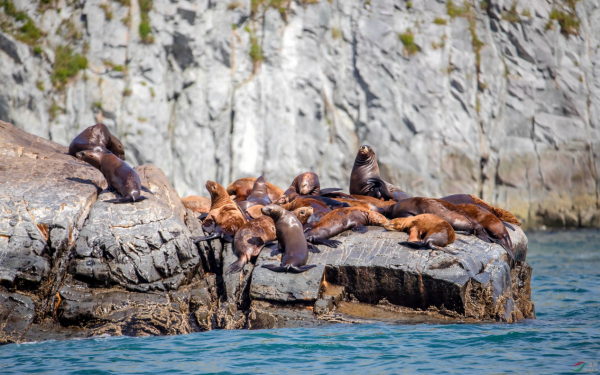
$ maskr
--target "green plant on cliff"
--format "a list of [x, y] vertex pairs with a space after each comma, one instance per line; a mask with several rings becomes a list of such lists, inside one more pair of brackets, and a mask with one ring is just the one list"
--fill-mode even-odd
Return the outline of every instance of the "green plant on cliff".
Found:
[[434, 24], [441, 25], [446, 25], [447, 23], [446, 19], [440, 17], [436, 17], [434, 20]]
[[55, 50], [55, 60], [51, 79], [54, 86], [59, 90], [64, 90], [64, 88], [69, 79], [75, 76], [79, 71], [87, 68], [87, 58], [77, 53], [73, 53], [70, 46], [58, 46]]
[[152, 30], [150, 24], [149, 13], [153, 6], [152, 0], [140, 0], [139, 5], [140, 6], [141, 20], [139, 27], [139, 34], [144, 44], [150, 44], [154, 42], [154, 38], [151, 34]]
[[407, 55], [413, 55], [420, 51], [420, 49], [414, 42], [414, 34], [413, 34], [411, 29], [406, 29], [408, 30], [404, 33], [399, 34], [399, 38], [403, 44], [404, 46], [404, 54]]
[[550, 14], [550, 19], [546, 25], [546, 29], [552, 29], [554, 24], [553, 24], [552, 20], [557, 20], [561, 28], [561, 33], [567, 37], [570, 35], [578, 35], [579, 33], [580, 21], [574, 13], [574, 10], [560, 10], [554, 7]]
[[516, 9], [517, 3], [516, 5], [516, 1], [513, 1], [511, 8], [507, 11], [503, 11], [502, 14], [502, 19], [508, 21], [512, 23], [516, 23], [520, 22], [520, 18], [518, 13]]
[[3, 30], [11, 34], [18, 40], [32, 46], [36, 44], [43, 34], [37, 27], [31, 18], [24, 12], [17, 10], [12, 1], [8, 0], [4, 0], [0, 3], [0, 7], [4, 9], [4, 14], [9, 17], [6, 19], [2, 20], [2, 30]]

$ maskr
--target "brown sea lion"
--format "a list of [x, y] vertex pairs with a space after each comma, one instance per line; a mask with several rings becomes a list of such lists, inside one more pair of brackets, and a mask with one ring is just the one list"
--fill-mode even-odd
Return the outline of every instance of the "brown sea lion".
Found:
[[124, 148], [122, 144], [115, 136], [111, 134], [107, 127], [104, 124], [100, 123], [87, 128], [72, 140], [71, 144], [69, 146], [69, 155], [76, 156], [77, 152], [88, 150], [102, 152], [106, 152], [105, 149], [111, 152], [122, 160], [125, 160]]
[[251, 207], [255, 205], [260, 205], [265, 206], [271, 204], [271, 200], [269, 199], [267, 187], [265, 178], [262, 174], [255, 182], [252, 189], [251, 194], [244, 200], [238, 203], [239, 207], [244, 211]]
[[[382, 208], [377, 205], [370, 203], [366, 201], [358, 200], [352, 197], [352, 199], [340, 198], [332, 198], [340, 202], [347, 203], [351, 207], [358, 208], [369, 211], [373, 211], [383, 215], [387, 214], [386, 213], [386, 208]], [[390, 204], [394, 204], [387, 201], [389, 205]], [[387, 202], [385, 201], [379, 201], [382, 202]]]
[[327, 239], [345, 231], [350, 230], [360, 233], [364, 233], [368, 231], [366, 225], [382, 226], [389, 221], [382, 215], [372, 211], [364, 210], [357, 208], [342, 208], [334, 210], [323, 217], [319, 222], [307, 225], [305, 232], [305, 236], [309, 242], [317, 244], [324, 244], [334, 248], [341, 243], [339, 241]]
[[409, 233], [409, 237], [406, 242], [400, 243], [414, 248], [427, 248], [452, 253], [456, 253], [448, 249], [444, 249], [447, 245], [454, 242], [455, 238], [455, 232], [451, 225], [446, 221], [435, 215], [431, 214], [421, 214], [416, 216], [392, 219], [388, 223], [384, 224], [384, 228], [389, 231], [401, 231]]
[[408, 194], [397, 187], [384, 181], [380, 178], [379, 169], [375, 153], [373, 149], [368, 145], [364, 145], [359, 148], [350, 177], [350, 195], [365, 195], [377, 198], [382, 198], [386, 200], [400, 200], [408, 198]]
[[136, 171], [115, 155], [111, 153], [105, 153], [89, 150], [84, 150], [76, 153], [77, 158], [90, 164], [101, 171], [107, 181], [110, 188], [118, 192], [123, 197], [104, 201], [108, 203], [122, 203], [139, 201], [147, 198], [141, 195], [142, 189], [139, 176]]
[[391, 213], [393, 207], [396, 203], [396, 201], [387, 201], [375, 198], [370, 196], [360, 195], [354, 195], [350, 195], [355, 199], [386, 210], [386, 212], [388, 211]]
[[330, 208], [322, 202], [317, 199], [311, 198], [299, 198], [289, 203], [281, 205], [284, 209], [289, 211], [293, 211], [299, 208], [304, 207], [310, 207], [313, 209], [313, 213], [307, 222], [312, 222], [319, 221], [322, 217], [331, 212]]
[[[440, 198], [443, 200], [447, 201], [456, 205], [461, 204], [474, 204], [481, 207], [485, 208], [505, 223], [515, 224], [516, 225], [521, 226], [521, 222], [510, 212], [500, 208], [493, 206], [479, 198], [475, 196], [467, 194], [456, 194]], [[514, 230], [513, 226], [507, 225], [510, 229]]]
[[312, 215], [314, 211], [312, 207], [302, 207], [292, 211], [293, 213], [299, 220], [303, 226], [308, 222], [308, 220]]
[[207, 213], [210, 211], [211, 201], [210, 199], [205, 197], [192, 195], [181, 199], [182, 202], [185, 208], [187, 208], [194, 212], [201, 213]]
[[514, 260], [515, 257], [512, 242], [509, 234], [503, 222], [492, 213], [486, 209], [474, 204], [458, 204], [457, 206], [468, 214], [484, 228], [489, 236], [492, 242], [498, 243], [500, 245], [506, 250], [508, 255]]
[[[251, 177], [248, 177], [239, 179], [228, 185], [227, 192], [231, 195], [235, 196], [237, 202], [241, 202], [245, 200], [251, 193], [255, 182], [258, 178]], [[269, 199], [273, 202], [283, 195], [284, 191], [278, 187], [268, 182], [266, 182]]]
[[281, 265], [282, 266], [270, 265], [261, 266], [275, 272], [286, 272], [301, 273], [317, 266], [313, 265], [306, 265], [308, 258], [308, 244], [304, 235], [302, 225], [296, 216], [292, 213], [275, 204], [271, 204], [262, 208], [263, 214], [272, 218], [275, 223], [276, 234], [279, 250], [284, 252]]
[[209, 192], [211, 196], [211, 206], [208, 214], [202, 225], [205, 231], [213, 234], [206, 236], [192, 238], [193, 242], [205, 241], [217, 238], [221, 238], [231, 243], [236, 232], [248, 221], [242, 211], [234, 201], [232, 200], [224, 187], [217, 183], [210, 180], [206, 182], [206, 188]]
[[392, 211], [391, 217], [393, 218], [414, 216], [427, 213], [436, 215], [445, 220], [451, 225], [456, 232], [476, 235], [479, 238], [487, 242], [492, 242], [484, 228], [476, 221], [470, 218], [468, 214], [453, 204], [440, 199], [419, 197], [414, 197], [403, 200], [396, 203]]
[[263, 247], [276, 239], [276, 231], [274, 222], [271, 217], [263, 215], [259, 218], [248, 222], [241, 227], [236, 233], [234, 239], [234, 250], [239, 259], [230, 265], [226, 272], [228, 274], [240, 272], [246, 264], [254, 256], [258, 256]]

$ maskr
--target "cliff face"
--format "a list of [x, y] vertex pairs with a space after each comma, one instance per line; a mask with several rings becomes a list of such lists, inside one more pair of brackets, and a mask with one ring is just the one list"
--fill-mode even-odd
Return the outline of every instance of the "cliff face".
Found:
[[152, 163], [161, 168], [181, 195], [206, 195], [204, 184], [208, 178], [226, 184], [240, 177], [264, 173], [269, 181], [285, 188], [297, 174], [311, 169], [319, 174], [323, 185], [346, 188], [357, 147], [365, 143], [375, 147], [383, 176], [411, 194], [437, 197], [454, 193], [471, 193], [513, 212], [530, 226], [599, 226], [598, 194], [600, 105], [600, 6], [597, 1], [493, 0], [458, 3], [432, 0], [414, 1], [306, 0], [302, 1], [132, 0], [52, 0], [39, 3], [19, 0], [0, 7], [0, 120], [12, 122], [25, 130], [65, 145], [82, 129], [101, 120], [125, 143], [128, 161], [134, 165]]

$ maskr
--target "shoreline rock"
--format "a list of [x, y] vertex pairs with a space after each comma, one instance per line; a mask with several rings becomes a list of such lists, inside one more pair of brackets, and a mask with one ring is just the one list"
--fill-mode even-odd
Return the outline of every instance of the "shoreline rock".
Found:
[[68, 155], [66, 147], [28, 134], [12, 125], [0, 122], [0, 203], [0, 320], [6, 323], [0, 328], [0, 344], [93, 336], [102, 334], [139, 336], [180, 334], [215, 329], [250, 329], [315, 326], [324, 324], [381, 321], [388, 323], [514, 321], [536, 317], [531, 298], [531, 267], [526, 263], [527, 239], [520, 228], [509, 232], [517, 250], [517, 260], [511, 269], [505, 250], [498, 245], [485, 243], [475, 237], [459, 235], [452, 247], [460, 252], [457, 256], [437, 251], [409, 249], [397, 243], [406, 240], [407, 234], [370, 227], [366, 235], [346, 232], [335, 237], [343, 243], [336, 250], [320, 246], [320, 253], [311, 253], [308, 263], [319, 265], [304, 274], [274, 273], [260, 266], [279, 261], [281, 256], [267, 247], [238, 274], [225, 275], [226, 268], [237, 258], [231, 244], [215, 240], [194, 245], [189, 238], [203, 233], [195, 213], [184, 208], [179, 197], [161, 170], [151, 164], [137, 167], [147, 199], [140, 202], [115, 205], [102, 202], [115, 194], [105, 190], [106, 182], [97, 170]]

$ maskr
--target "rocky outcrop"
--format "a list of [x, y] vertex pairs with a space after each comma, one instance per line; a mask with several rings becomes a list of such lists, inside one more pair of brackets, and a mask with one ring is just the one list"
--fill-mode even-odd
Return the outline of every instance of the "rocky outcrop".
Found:
[[[15, 9], [24, 12], [45, 35], [28, 46], [25, 38], [9, 26], [0, 32], [0, 120], [10, 121], [32, 133], [66, 145], [80, 130], [101, 120], [122, 140], [133, 165], [154, 164], [161, 168], [181, 195], [205, 195], [204, 182], [209, 179], [226, 185], [237, 178], [265, 174], [268, 181], [286, 187], [297, 174], [310, 170], [318, 173], [323, 184], [345, 188], [358, 145], [369, 143], [378, 154], [383, 177], [415, 196], [439, 197], [455, 193], [471, 193], [515, 213], [528, 227], [600, 226], [598, 199], [600, 102], [599, 56], [600, 34], [600, 7], [595, 0], [570, 1], [554, 0], [419, 1], [387, 0], [277, 1], [277, 9], [268, 1], [153, 0], [150, 9], [140, 8], [140, 1], [85, 0], [73, 3], [14, 0]], [[71, 73], [63, 86], [55, 69], [65, 56], [56, 51], [62, 44], [87, 57], [87, 69]], [[141, 25], [149, 27], [150, 35], [140, 35]], [[1, 17], [15, 23], [0, 10]]]
[[310, 326], [341, 322], [391, 321], [398, 322], [516, 321], [535, 317], [530, 285], [532, 270], [526, 262], [527, 239], [520, 228], [510, 232], [517, 256], [515, 262], [509, 261], [505, 250], [498, 245], [485, 243], [475, 237], [458, 235], [457, 241], [450, 246], [458, 255], [435, 251], [410, 249], [398, 243], [408, 239], [405, 233], [383, 231], [381, 227], [373, 227], [365, 234], [346, 232], [336, 237], [342, 244], [336, 250], [320, 246], [320, 252], [311, 254], [308, 262], [317, 266], [302, 274], [275, 273], [261, 266], [281, 262], [281, 255], [266, 247], [254, 262], [248, 262], [240, 273], [227, 275], [227, 267], [237, 259], [231, 244], [215, 240], [194, 245], [190, 237], [204, 235], [196, 212], [184, 208], [178, 195], [160, 169], [152, 165], [136, 166], [147, 199], [133, 203], [111, 204], [104, 202], [116, 195], [105, 188], [107, 183], [97, 170], [67, 154], [67, 148], [24, 132], [11, 124], [0, 122], [0, 253], [0, 343], [106, 335], [170, 335], [217, 329], [249, 329]]

